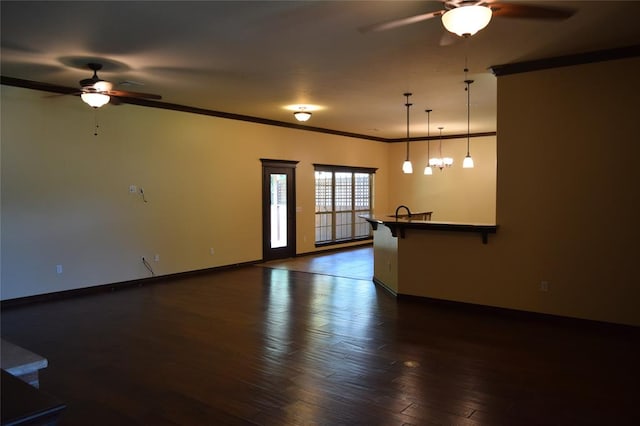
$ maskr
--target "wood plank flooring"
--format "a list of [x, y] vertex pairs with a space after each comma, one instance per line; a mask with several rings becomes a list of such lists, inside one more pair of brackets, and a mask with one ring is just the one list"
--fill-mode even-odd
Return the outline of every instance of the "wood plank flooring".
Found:
[[640, 330], [633, 328], [515, 316], [395, 299], [368, 280], [288, 270], [281, 263], [280, 267], [248, 266], [106, 293], [11, 308], [2, 312], [2, 337], [49, 359], [49, 366], [40, 376], [40, 388], [68, 404], [62, 425], [566, 425], [640, 425]]
[[261, 266], [277, 269], [282, 269], [327, 275], [371, 281], [374, 275], [373, 254], [373, 245], [365, 245], [338, 251], [333, 251], [311, 255], [301, 256], [289, 259], [275, 260], [263, 263]]

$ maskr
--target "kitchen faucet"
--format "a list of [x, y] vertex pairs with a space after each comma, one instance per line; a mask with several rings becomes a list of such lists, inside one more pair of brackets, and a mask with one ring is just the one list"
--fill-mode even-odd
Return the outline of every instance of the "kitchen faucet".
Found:
[[398, 217], [398, 213], [401, 208], [407, 209], [406, 210], [410, 219], [411, 215], [411, 213], [409, 208], [408, 207], [404, 205], [401, 205], [396, 208], [395, 214], [396, 220]]

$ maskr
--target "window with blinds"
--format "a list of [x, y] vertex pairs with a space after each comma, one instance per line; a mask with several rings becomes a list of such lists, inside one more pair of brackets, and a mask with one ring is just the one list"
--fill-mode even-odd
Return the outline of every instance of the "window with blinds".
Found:
[[315, 239], [316, 245], [323, 245], [347, 242], [357, 240], [371, 238], [371, 232], [369, 224], [358, 215], [372, 214], [373, 180], [375, 169], [338, 166], [321, 165], [315, 164], [315, 198], [316, 202]]

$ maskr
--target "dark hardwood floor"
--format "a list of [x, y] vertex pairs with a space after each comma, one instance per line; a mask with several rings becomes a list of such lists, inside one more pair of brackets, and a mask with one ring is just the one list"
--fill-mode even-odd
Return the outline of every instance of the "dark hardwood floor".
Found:
[[281, 264], [276, 269], [268, 265], [248, 266], [110, 292], [5, 309], [2, 313], [2, 337], [48, 358], [50, 366], [41, 373], [40, 388], [68, 404], [61, 423], [67, 425], [571, 425], [640, 425], [640, 332], [636, 328], [523, 316], [451, 306], [435, 305], [412, 299], [396, 300], [368, 280], [290, 270]]
[[300, 256], [294, 258], [270, 261], [262, 264], [262, 266], [278, 269], [282, 269], [320, 274], [371, 281], [374, 275], [373, 254], [373, 245], [365, 245], [337, 251], [331, 251], [312, 255]]

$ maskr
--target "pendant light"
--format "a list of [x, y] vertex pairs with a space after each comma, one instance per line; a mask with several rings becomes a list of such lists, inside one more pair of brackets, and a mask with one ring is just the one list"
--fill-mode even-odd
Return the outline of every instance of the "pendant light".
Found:
[[[470, 84], [474, 82], [474, 80], [466, 79], [465, 82], [466, 86], [465, 90], [467, 91], [467, 153], [463, 161], [463, 168], [474, 168], [474, 162], [470, 154]], [[465, 68], [465, 77], [469, 69]]]
[[425, 167], [424, 171], [424, 175], [432, 175], [433, 171], [429, 161], [430, 157], [430, 113], [432, 112], [431, 108], [424, 111], [427, 113], [428, 120], [428, 124], [427, 145], [428, 149], [427, 158], [427, 164]]
[[409, 101], [409, 97], [413, 94], [409, 93], [403, 93], [406, 98], [406, 103], [405, 105], [407, 109], [407, 125], [406, 130], [407, 134], [406, 147], [406, 158], [402, 166], [403, 173], [408, 174], [412, 174], [413, 170], [412, 165], [410, 161], [409, 132], [409, 111], [412, 104]]

